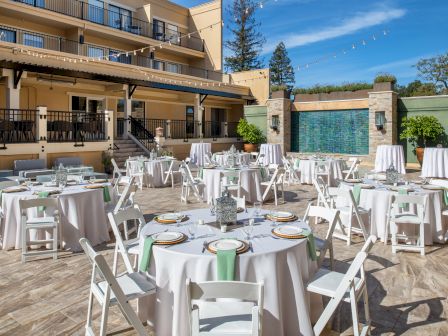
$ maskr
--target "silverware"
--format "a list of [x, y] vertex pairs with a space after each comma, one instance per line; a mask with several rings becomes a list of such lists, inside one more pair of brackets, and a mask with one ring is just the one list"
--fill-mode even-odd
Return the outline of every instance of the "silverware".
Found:
[[249, 242], [249, 248], [252, 253], [254, 252], [253, 249], [252, 242]]
[[200, 253], [204, 253], [206, 248], [208, 244], [207, 241], [204, 241], [203, 244], [202, 252]]

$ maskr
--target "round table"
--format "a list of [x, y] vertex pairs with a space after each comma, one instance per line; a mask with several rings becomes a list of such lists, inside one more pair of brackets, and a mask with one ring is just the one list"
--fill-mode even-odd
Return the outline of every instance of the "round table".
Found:
[[164, 181], [165, 176], [164, 172], [168, 171], [172, 158], [157, 158], [159, 159], [152, 160], [146, 159], [142, 161], [136, 160], [128, 160], [126, 165], [127, 169], [127, 176], [132, 176], [132, 172], [139, 172], [140, 167], [143, 163], [143, 184], [149, 187], [161, 187], [165, 186]]
[[220, 188], [222, 174], [229, 172], [233, 172], [235, 176], [239, 176], [239, 183], [241, 187], [239, 193], [240, 197], [245, 196], [247, 202], [252, 203], [257, 201], [262, 202], [262, 193], [261, 182], [262, 180], [260, 168], [252, 168], [230, 169], [221, 168], [209, 169], [203, 168], [203, 179], [206, 189], [204, 196], [204, 200], [210, 203], [212, 200], [222, 196]]
[[[64, 249], [75, 251], [81, 251], [82, 249], [79, 243], [79, 239], [84, 237], [90, 240], [93, 246], [110, 240], [109, 231], [108, 229], [109, 225], [105, 209], [105, 203], [103, 197], [103, 189], [85, 189], [83, 184], [74, 186], [67, 186], [61, 194], [56, 195], [59, 201], [60, 225], [59, 231], [61, 244]], [[34, 194], [37, 190], [55, 189], [37, 186], [28, 191], [11, 193], [2, 193], [2, 208], [4, 213], [3, 240], [2, 249], [21, 249], [21, 218], [19, 200], [37, 198], [38, 196]], [[117, 198], [108, 182], [107, 184], [112, 202]], [[28, 216], [37, 217], [37, 212], [35, 208], [28, 211]], [[36, 233], [30, 229], [33, 240]], [[40, 230], [39, 236], [44, 233]]]
[[[371, 217], [370, 234], [374, 234], [384, 241], [385, 239], [384, 235], [387, 222], [387, 214], [390, 200], [390, 196], [398, 192], [389, 190], [382, 184], [376, 184], [371, 180], [366, 180], [365, 183], [375, 185], [376, 189], [361, 189], [359, 206], [366, 209], [371, 209]], [[425, 245], [431, 245], [434, 243], [445, 243], [445, 233], [448, 227], [446, 217], [441, 214], [444, 208], [443, 191], [423, 189], [419, 186], [413, 186], [415, 192], [409, 194], [421, 194], [428, 195], [428, 199], [425, 214]], [[348, 183], [343, 182], [340, 187], [347, 188], [352, 188]], [[408, 225], [407, 229], [417, 228], [417, 225]], [[414, 234], [416, 232], [408, 232]]]
[[393, 164], [394, 168], [401, 174], [406, 174], [405, 167], [405, 163], [403, 149], [402, 145], [381, 145], [377, 147], [375, 163], [375, 172], [384, 172]]
[[343, 179], [343, 173], [342, 175], [343, 165], [346, 163], [342, 160], [338, 160], [332, 159], [325, 160], [305, 159], [300, 159], [298, 169], [300, 172], [300, 179], [302, 184], [312, 184], [315, 173], [315, 168], [318, 163], [326, 162], [324, 164], [328, 165], [329, 173], [329, 187], [337, 186], [337, 180]]
[[211, 143], [204, 143], [200, 142], [202, 143], [192, 143], [191, 146], [190, 155], [191, 163], [195, 164], [198, 166], [203, 166], [206, 162], [204, 158], [205, 154], [211, 156]]
[[[225, 153], [214, 153], [212, 157], [215, 162], [219, 165], [221, 166], [225, 166], [227, 162], [229, 154]], [[239, 162], [237, 162], [237, 164], [248, 165], [250, 164], [251, 154], [249, 153], [237, 153]]]
[[448, 148], [425, 148], [422, 168], [421, 175], [423, 177], [431, 177], [448, 178]]
[[277, 164], [282, 165], [282, 149], [280, 144], [261, 144], [260, 149], [260, 154], [264, 154], [263, 163], [266, 166], [270, 164]]
[[[237, 281], [258, 282], [264, 281], [263, 335], [312, 335], [311, 321], [316, 320], [322, 310], [322, 298], [317, 295], [311, 295], [306, 292], [306, 284], [317, 270], [317, 264], [309, 258], [306, 239], [296, 240], [275, 239], [271, 237], [271, 226], [261, 218], [257, 218], [252, 240], [253, 250], [237, 256], [235, 274]], [[188, 277], [193, 281], [210, 281], [217, 280], [216, 269], [216, 255], [206, 251], [202, 254], [203, 242], [225, 237], [244, 238], [241, 229], [235, 228], [226, 233], [222, 233], [214, 225], [215, 217], [210, 215], [209, 209], [200, 209], [187, 212], [190, 224], [202, 218], [206, 224], [199, 226], [195, 240], [189, 240], [183, 243], [166, 247], [154, 245], [152, 252], [149, 273], [157, 285], [157, 295], [139, 299], [138, 310], [140, 318], [155, 326], [156, 335], [189, 335], [189, 319], [188, 315], [185, 284]], [[188, 234], [187, 224], [181, 226], [161, 224], [151, 222], [142, 229], [140, 242], [141, 254], [142, 255], [144, 236], [168, 229]], [[249, 214], [243, 213], [238, 214], [238, 220], [247, 220]], [[300, 226], [305, 227], [305, 223], [299, 223]]]

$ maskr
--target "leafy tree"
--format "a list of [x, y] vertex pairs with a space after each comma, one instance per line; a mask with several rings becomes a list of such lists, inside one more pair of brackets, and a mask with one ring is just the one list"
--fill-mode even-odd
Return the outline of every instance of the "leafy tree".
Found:
[[427, 96], [432, 96], [437, 94], [437, 88], [435, 84], [433, 83], [423, 83], [419, 80], [415, 80], [407, 85], [401, 86], [397, 85], [396, 90], [401, 97]]
[[285, 46], [283, 42], [280, 42], [275, 49], [271, 58], [269, 62], [270, 72], [270, 79], [272, 84], [276, 86], [286, 86], [290, 90], [292, 89], [295, 82], [295, 76], [293, 68], [291, 65], [291, 61], [289, 57]]
[[420, 77], [429, 81], [433, 82], [441, 92], [448, 93], [448, 51], [447, 53], [430, 58], [425, 59], [421, 59], [416, 65]]
[[225, 66], [233, 72], [246, 71], [261, 68], [263, 64], [259, 58], [265, 39], [258, 29], [260, 25], [255, 18], [255, 14], [257, 7], [253, 0], [233, 0], [233, 4], [228, 8], [229, 16], [234, 18], [234, 22], [230, 25], [230, 30], [233, 36], [232, 39], [225, 42], [225, 46], [231, 51], [231, 55], [225, 57]]

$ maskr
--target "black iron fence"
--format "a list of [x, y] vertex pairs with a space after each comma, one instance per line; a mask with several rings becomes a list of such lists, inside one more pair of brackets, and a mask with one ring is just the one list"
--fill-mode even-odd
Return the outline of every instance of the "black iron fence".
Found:
[[211, 121], [206, 121], [204, 124], [204, 137], [207, 138], [215, 138], [224, 137], [225, 135], [223, 126], [221, 122]]
[[103, 6], [96, 6], [83, 1], [73, 0], [14, 0], [14, 1], [30, 5], [66, 15], [123, 31], [133, 34], [152, 38], [161, 41], [167, 42], [187, 48], [202, 51], [204, 50], [204, 41], [193, 34], [190, 34], [186, 31], [169, 29], [164, 22], [151, 22], [134, 17], [130, 11], [124, 9], [105, 2], [100, 2]]
[[106, 114], [101, 112], [92, 113], [80, 111], [47, 111], [47, 142], [94, 142], [107, 140], [106, 118]]
[[179, 120], [170, 120], [170, 134], [172, 139], [192, 139], [199, 138], [200, 131], [199, 130], [199, 123], [195, 121]]
[[149, 150], [154, 149], [156, 145], [154, 141], [154, 133], [152, 133], [147, 129], [145, 128], [144, 123], [143, 123], [138, 119], [131, 117], [129, 117], [130, 125], [130, 133], [142, 144]]
[[239, 137], [238, 133], [237, 132], [237, 128], [238, 122], [227, 122], [227, 131], [228, 137], [232, 137], [233, 138]]
[[28, 143], [37, 142], [37, 130], [38, 110], [10, 109], [0, 109], [0, 141], [3, 145], [9, 143]]

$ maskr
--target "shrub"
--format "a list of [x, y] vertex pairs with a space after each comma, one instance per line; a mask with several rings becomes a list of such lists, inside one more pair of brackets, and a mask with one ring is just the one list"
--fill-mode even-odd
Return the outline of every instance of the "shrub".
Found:
[[271, 88], [271, 92], [282, 91], [287, 91], [289, 90], [287, 86], [285, 85], [272, 85]]
[[391, 74], [387, 73], [381, 73], [377, 74], [374, 80], [374, 83], [378, 83], [391, 82], [392, 84], [396, 84], [397, 80], [395, 76]]
[[244, 142], [252, 144], [259, 144], [265, 142], [265, 138], [262, 132], [256, 125], [248, 123], [246, 119], [241, 118], [237, 126], [237, 131], [238, 135], [242, 137], [244, 141]]
[[346, 91], [356, 91], [361, 90], [372, 89], [373, 85], [368, 83], [362, 82], [357, 83], [348, 83], [341, 85], [325, 85], [325, 86], [317, 84], [310, 88], [295, 88], [293, 91], [294, 94], [311, 94], [326, 93]]
[[428, 142], [434, 142], [440, 139], [445, 133], [445, 131], [442, 125], [436, 117], [432, 116], [428, 116], [420, 115], [421, 116], [409, 117], [410, 118], [404, 117], [402, 121], [402, 127], [403, 129], [400, 135], [401, 140], [408, 139], [414, 148], [419, 147], [425, 147]]

